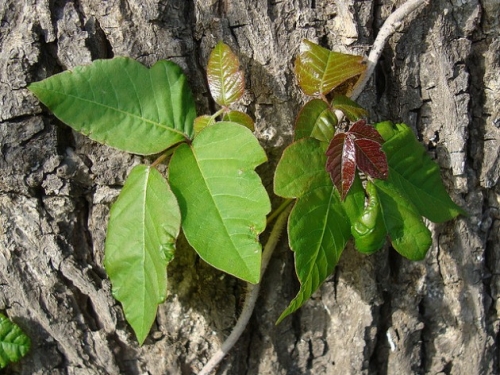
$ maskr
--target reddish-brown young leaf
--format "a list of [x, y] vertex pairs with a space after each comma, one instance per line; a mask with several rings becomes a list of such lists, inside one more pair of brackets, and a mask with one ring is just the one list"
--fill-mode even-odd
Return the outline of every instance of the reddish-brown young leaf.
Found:
[[381, 148], [381, 143], [375, 141], [371, 139], [364, 138], [360, 139], [356, 139], [354, 143], [356, 147], [356, 163], [358, 168], [367, 175], [379, 179], [386, 179], [388, 175], [388, 167], [386, 155]]
[[379, 143], [381, 145], [384, 141], [382, 137], [374, 127], [370, 125], [367, 125], [365, 120], [359, 120], [352, 125], [348, 131], [348, 133], [354, 135], [358, 139], [367, 138], [365, 139], [370, 139]]
[[337, 188], [341, 196], [341, 199], [344, 200], [354, 180], [356, 172], [356, 152], [354, 139], [346, 133], [340, 133], [335, 136], [330, 143], [326, 153], [327, 158], [326, 171], [328, 172], [333, 183]]
[[383, 140], [379, 133], [371, 126], [366, 124], [365, 120], [360, 120], [351, 126], [347, 132], [335, 135], [330, 143], [326, 153], [327, 159], [326, 170], [330, 175], [332, 181], [337, 188], [341, 196], [342, 200], [344, 200], [354, 180], [357, 167], [368, 176], [379, 179], [386, 179], [388, 175], [388, 169], [387, 158], [381, 147]]

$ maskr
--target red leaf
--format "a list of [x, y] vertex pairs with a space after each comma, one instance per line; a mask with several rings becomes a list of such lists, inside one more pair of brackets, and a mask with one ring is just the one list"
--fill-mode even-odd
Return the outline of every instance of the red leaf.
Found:
[[356, 122], [352, 125], [348, 131], [348, 133], [354, 135], [358, 139], [370, 139], [381, 144], [385, 141], [378, 132], [373, 126], [367, 125], [365, 120], [361, 120]]
[[345, 133], [340, 133], [335, 136], [330, 143], [326, 153], [327, 158], [326, 171], [328, 172], [333, 183], [337, 188], [341, 196], [341, 199], [344, 200], [355, 178], [356, 164], [356, 150], [354, 140], [354, 138]]
[[386, 155], [381, 148], [381, 144], [371, 139], [365, 139], [355, 139], [356, 151], [356, 163], [358, 168], [366, 174], [374, 178], [382, 179], [386, 179], [388, 175], [388, 167]]
[[332, 181], [339, 191], [342, 200], [344, 200], [354, 180], [357, 168], [364, 172], [368, 176], [379, 179], [386, 179], [388, 175], [388, 169], [387, 158], [381, 147], [384, 141], [378, 132], [371, 126], [366, 124], [365, 120], [360, 120], [352, 125], [350, 129], [346, 132], [335, 135], [328, 147], [326, 154], [327, 157], [326, 170], [330, 175]]

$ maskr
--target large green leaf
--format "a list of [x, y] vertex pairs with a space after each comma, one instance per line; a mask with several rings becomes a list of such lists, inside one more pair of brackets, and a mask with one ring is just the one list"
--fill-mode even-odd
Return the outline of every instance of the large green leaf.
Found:
[[380, 129], [383, 136], [387, 137], [382, 147], [387, 156], [389, 171], [387, 182], [391, 184], [414, 204], [419, 213], [434, 222], [443, 222], [465, 212], [451, 200], [442, 182], [439, 167], [427, 154], [424, 148], [418, 141], [409, 127], [404, 124], [397, 124], [390, 129], [390, 124], [386, 122], [376, 125], [377, 130]]
[[405, 257], [411, 260], [422, 260], [425, 256], [432, 242], [431, 233], [425, 225], [420, 214], [414, 205], [404, 196], [389, 182], [385, 180], [374, 180], [374, 184], [378, 195], [384, 223], [393, 246], [395, 250]]
[[351, 236], [349, 220], [342, 206], [338, 192], [331, 182], [329, 186], [316, 187], [298, 200], [290, 215], [288, 225], [289, 241], [291, 249], [295, 252], [295, 267], [301, 286], [297, 295], [278, 319], [278, 323], [302, 306], [305, 301], [312, 295], [333, 271], [347, 242]]
[[315, 96], [326, 95], [336, 87], [350, 79], [363, 73], [366, 69], [366, 65], [362, 64], [363, 57], [341, 53], [333, 52], [305, 39], [300, 46], [300, 52], [295, 64], [295, 73], [299, 84], [305, 94]]
[[9, 363], [18, 361], [20, 359], [29, 351], [31, 344], [30, 338], [24, 334], [24, 332], [15, 324], [4, 315], [0, 313], [0, 369], [6, 367]]
[[332, 112], [327, 103], [319, 99], [313, 99], [304, 105], [297, 118], [295, 124], [295, 141], [307, 137], [312, 137], [325, 142], [329, 142], [333, 137], [335, 130], [338, 121], [336, 115]]
[[196, 115], [194, 101], [186, 79], [180, 67], [170, 61], [159, 61], [149, 69], [130, 58], [119, 57], [109, 60], [97, 60], [90, 65], [78, 67], [73, 70], [55, 75], [40, 82], [32, 83], [29, 88], [58, 118], [73, 128], [94, 140], [122, 150], [138, 154], [155, 154], [173, 145], [193, 136], [193, 122]]
[[212, 51], [209, 58], [207, 70], [207, 77], [211, 94], [214, 100], [221, 106], [227, 106], [240, 98], [243, 94], [245, 85], [243, 72], [239, 70], [239, 61], [236, 55], [231, 51], [230, 47], [222, 42], [219, 42]]
[[143, 343], [154, 321], [158, 305], [164, 301], [166, 296], [167, 279], [166, 266], [172, 258], [176, 239], [180, 230], [181, 218], [176, 198], [162, 175], [154, 168], [139, 164], [131, 171], [117, 200], [111, 208], [105, 248], [105, 267], [112, 284], [113, 296], [122, 303], [126, 319], [135, 331], [139, 344]]
[[295, 253], [295, 267], [301, 286], [297, 295], [280, 317], [278, 322], [299, 308], [324, 281], [333, 271], [346, 244], [351, 235], [350, 229], [351, 221], [359, 217], [363, 211], [364, 199], [364, 191], [361, 182], [357, 174], [351, 189], [344, 202], [340, 202], [340, 197], [325, 169], [326, 157], [325, 152], [326, 144], [312, 138], [305, 138], [291, 144], [284, 152], [276, 170], [274, 184], [275, 193], [286, 198], [298, 198], [297, 202], [290, 215], [288, 226], [288, 231], [290, 247]]
[[220, 122], [201, 130], [191, 145], [183, 144], [178, 147], [172, 157], [169, 167], [169, 180], [178, 199], [182, 214], [182, 228], [187, 239], [203, 260], [221, 270], [252, 283], [260, 282], [261, 248], [258, 236], [266, 228], [266, 216], [270, 210], [270, 200], [254, 168], [267, 160], [265, 153], [250, 130], [241, 125], [229, 122]]

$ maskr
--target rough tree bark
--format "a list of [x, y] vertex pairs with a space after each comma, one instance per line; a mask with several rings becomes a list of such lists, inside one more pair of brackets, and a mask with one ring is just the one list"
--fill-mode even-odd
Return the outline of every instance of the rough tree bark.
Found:
[[[200, 114], [215, 108], [207, 92], [204, 70], [211, 48], [221, 39], [233, 47], [246, 71], [248, 93], [242, 106], [256, 121], [256, 135], [265, 147], [271, 162], [259, 170], [266, 185], [271, 189], [272, 171], [284, 147], [291, 142], [294, 118], [304, 99], [294, 82], [292, 66], [300, 41], [305, 37], [337, 51], [366, 54], [383, 20], [403, 1], [265, 0], [0, 0], [0, 308], [26, 331], [33, 341], [31, 353], [20, 362], [6, 369], [6, 374], [195, 374], [225, 338], [238, 316], [245, 290], [244, 284], [205, 265], [180, 239], [175, 261], [169, 266], [169, 297], [159, 310], [157, 320], [144, 346], [139, 348], [118, 304], [113, 300], [102, 264], [104, 237], [109, 206], [118, 193], [126, 175], [139, 158], [99, 145], [73, 132], [47, 112], [26, 89], [27, 84], [96, 59], [121, 55], [130, 56], [149, 66], [163, 57], [179, 63], [190, 78]], [[499, 374], [500, 250], [499, 140], [500, 136], [500, 8], [498, 0], [433, 0], [421, 11], [411, 16], [391, 39], [372, 81], [360, 99], [373, 120], [392, 119], [409, 123], [440, 167], [451, 196], [471, 214], [432, 228], [434, 243], [424, 262], [409, 262], [388, 248], [368, 258], [348, 247], [335, 273], [301, 310], [276, 327], [273, 323], [298, 290], [293, 267], [293, 256], [283, 240], [267, 271], [255, 313], [245, 334], [216, 373], [222, 374]]]

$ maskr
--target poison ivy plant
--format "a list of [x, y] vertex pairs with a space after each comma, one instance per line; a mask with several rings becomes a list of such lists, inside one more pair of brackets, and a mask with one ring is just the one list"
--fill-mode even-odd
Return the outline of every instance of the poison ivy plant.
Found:
[[22, 357], [26, 355], [30, 348], [31, 342], [28, 336], [15, 324], [4, 315], [0, 313], [0, 369], [5, 368], [10, 363], [19, 361]]
[[[114, 297], [120, 302], [140, 344], [144, 342], [155, 318], [158, 305], [164, 301], [167, 291], [167, 265], [174, 255], [176, 240], [181, 229], [187, 240], [203, 260], [221, 270], [250, 283], [261, 282], [262, 254], [259, 236], [265, 229], [271, 202], [255, 168], [267, 160], [265, 152], [252, 134], [254, 123], [250, 116], [230, 107], [244, 95], [245, 80], [237, 57], [226, 44], [218, 43], [210, 54], [207, 70], [208, 85], [214, 102], [221, 107], [214, 114], [196, 116], [194, 100], [180, 67], [170, 61], [159, 61], [149, 69], [129, 58], [98, 60], [90, 65], [59, 74], [29, 86], [31, 91], [60, 119], [76, 130], [95, 140], [124, 151], [142, 155], [161, 154], [154, 163], [137, 165], [131, 171], [118, 198], [111, 208], [105, 250], [105, 267], [112, 284]], [[382, 248], [388, 237], [395, 251], [412, 260], [422, 260], [431, 244], [431, 237], [422, 217], [439, 223], [464, 213], [449, 197], [440, 179], [439, 168], [429, 157], [406, 125], [387, 122], [371, 125], [364, 119], [368, 112], [348, 96], [350, 87], [365, 68], [361, 57], [333, 52], [306, 40], [302, 43], [295, 67], [297, 80], [304, 93], [313, 97], [300, 111], [296, 120], [294, 142], [285, 149], [275, 171], [274, 190], [277, 195], [295, 201], [288, 220], [288, 239], [295, 256], [295, 266], [301, 289], [277, 321], [298, 309], [334, 270], [347, 243], [353, 238], [356, 249], [369, 255]], [[162, 175], [156, 168], [163, 161], [167, 166], [167, 176]]]
[[[112, 284], [113, 295], [122, 304], [126, 318], [133, 329], [140, 344], [144, 342], [155, 318], [158, 305], [164, 301], [167, 291], [167, 265], [173, 258], [176, 240], [181, 227], [187, 239], [202, 259], [219, 269], [251, 283], [260, 282], [261, 247], [258, 235], [265, 229], [266, 217], [270, 210], [270, 201], [255, 168], [267, 160], [265, 152], [249, 129], [253, 129], [253, 120], [247, 115], [229, 107], [244, 94], [244, 74], [239, 69], [239, 60], [226, 44], [218, 43], [208, 61], [208, 81], [213, 100], [223, 107], [213, 115], [196, 117], [195, 104], [185, 76], [179, 66], [169, 61], [160, 61], [150, 68], [126, 57], [95, 61], [91, 65], [75, 68], [30, 85], [30, 90], [60, 119], [76, 130], [95, 140], [121, 150], [143, 155], [162, 153], [152, 165], [138, 165], [131, 171], [117, 200], [111, 208], [106, 240], [104, 265]], [[168, 179], [155, 168], [160, 162], [168, 161]]]
[[[313, 97], [298, 114], [295, 126], [295, 142], [285, 149], [275, 173], [274, 190], [277, 195], [290, 199], [297, 199], [288, 221], [288, 239], [295, 256], [295, 267], [301, 286], [297, 295], [279, 318], [278, 323], [302, 305], [333, 271], [347, 242], [353, 237], [355, 247], [361, 252], [370, 254], [382, 248], [387, 237], [396, 251], [411, 260], [422, 260], [431, 244], [430, 233], [423, 221], [422, 215], [435, 223], [449, 220], [464, 212], [450, 198], [441, 181], [438, 166], [430, 158], [406, 125], [386, 122], [371, 126], [363, 118], [368, 113], [344, 93], [346, 84], [365, 70], [361, 57], [335, 53], [306, 40], [302, 44], [295, 66], [298, 83], [304, 93]], [[347, 117], [347, 124], [354, 122], [344, 131], [345, 124], [339, 125], [336, 111]], [[331, 101], [326, 98], [337, 88], [341, 88]], [[362, 172], [364, 183], [360, 178], [358, 171]]]

